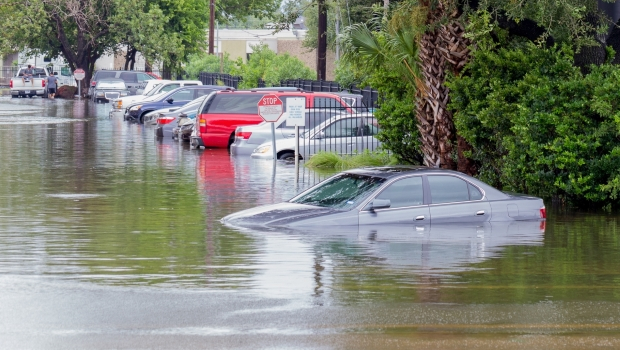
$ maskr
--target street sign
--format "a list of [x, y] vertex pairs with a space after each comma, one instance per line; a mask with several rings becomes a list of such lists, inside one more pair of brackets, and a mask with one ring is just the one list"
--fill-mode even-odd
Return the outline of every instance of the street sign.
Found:
[[305, 113], [306, 101], [305, 97], [288, 97], [286, 99], [288, 116], [286, 120], [286, 126], [305, 126]]
[[74, 78], [79, 81], [83, 80], [85, 77], [85, 71], [83, 69], [79, 68], [74, 71]]
[[260, 99], [258, 103], [258, 111], [263, 120], [267, 122], [275, 122], [279, 119], [283, 112], [283, 104], [281, 100], [275, 95], [271, 94], [267, 94]]

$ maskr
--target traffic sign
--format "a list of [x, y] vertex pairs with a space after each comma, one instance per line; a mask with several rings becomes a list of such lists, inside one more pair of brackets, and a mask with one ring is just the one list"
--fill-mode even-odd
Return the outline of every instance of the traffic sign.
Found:
[[271, 94], [267, 94], [260, 99], [258, 103], [258, 111], [263, 120], [267, 122], [275, 122], [279, 119], [283, 112], [283, 104], [281, 100], [275, 95]]
[[74, 78], [79, 81], [83, 80], [85, 77], [85, 71], [83, 69], [79, 68], [74, 71]]

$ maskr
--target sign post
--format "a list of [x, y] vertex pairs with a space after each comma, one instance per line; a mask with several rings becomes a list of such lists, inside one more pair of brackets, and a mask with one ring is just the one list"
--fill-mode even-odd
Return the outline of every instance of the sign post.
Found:
[[74, 78], [77, 80], [78, 84], [78, 95], [81, 100], [81, 82], [85, 77], [85, 72], [83, 69], [79, 68], [77, 68], [74, 72]]
[[295, 150], [294, 154], [295, 158], [295, 174], [296, 172], [295, 180], [298, 184], [299, 172], [299, 126], [305, 126], [305, 114], [306, 100], [304, 97], [296, 98], [290, 98], [290, 97], [286, 99], [287, 105], [288, 117], [286, 121], [286, 126], [295, 126]]
[[274, 164], [277, 158], [275, 135], [275, 124], [283, 113], [283, 104], [281, 100], [275, 95], [271, 94], [267, 94], [260, 99], [258, 103], [258, 112], [265, 122], [271, 123], [272, 139], [272, 145]]

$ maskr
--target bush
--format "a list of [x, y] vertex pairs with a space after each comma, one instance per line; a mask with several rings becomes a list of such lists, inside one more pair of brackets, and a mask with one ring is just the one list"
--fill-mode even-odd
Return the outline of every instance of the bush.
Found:
[[353, 168], [368, 166], [380, 166], [396, 164], [398, 163], [397, 159], [385, 152], [371, 152], [366, 150], [362, 153], [349, 156], [341, 156], [332, 152], [320, 152], [311, 157], [305, 164], [305, 166], [310, 168], [342, 170]]
[[476, 50], [464, 73], [459, 78], [452, 78], [448, 85], [451, 90], [451, 108], [456, 111], [454, 115], [457, 132], [473, 146], [472, 158], [478, 162], [481, 179], [506, 190], [522, 192], [549, 198], [553, 197], [569, 201], [578, 206], [616, 204], [620, 190], [620, 149], [618, 139], [620, 120], [620, 90], [616, 87], [620, 78], [620, 69], [611, 65], [592, 67], [590, 73], [584, 75], [573, 63], [573, 51], [567, 47], [541, 48], [534, 45], [513, 42], [501, 47]]
[[225, 74], [229, 74], [235, 65], [234, 61], [230, 60], [229, 54], [225, 54], [221, 61], [218, 55], [211, 55], [204, 53], [196, 54], [190, 56], [188, 64], [184, 67], [187, 79], [198, 79], [200, 72], [220, 73], [220, 65], [222, 69], [221, 72]]
[[242, 76], [243, 81], [239, 84], [239, 89], [245, 89], [258, 87], [259, 78], [263, 80], [267, 86], [279, 86], [281, 80], [294, 79], [315, 79], [316, 73], [306, 66], [298, 59], [288, 54], [277, 54], [269, 49], [266, 45], [258, 45], [253, 47], [253, 51], [248, 62], [244, 64], [240, 57], [236, 62], [237, 65], [231, 74]]

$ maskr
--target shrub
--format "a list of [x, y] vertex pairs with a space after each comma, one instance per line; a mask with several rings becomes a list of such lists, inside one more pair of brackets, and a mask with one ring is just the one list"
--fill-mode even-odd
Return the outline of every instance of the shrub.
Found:
[[386, 152], [371, 152], [367, 150], [359, 154], [341, 156], [332, 152], [320, 152], [311, 157], [305, 164], [305, 166], [310, 168], [342, 170], [353, 168], [368, 166], [379, 166], [395, 164], [399, 163], [395, 158]]
[[620, 144], [618, 139], [620, 120], [620, 90], [616, 87], [620, 79], [620, 69], [611, 65], [592, 67], [590, 73], [584, 75], [573, 63], [573, 51], [567, 47], [541, 48], [534, 45], [513, 42], [507, 45], [474, 51], [472, 60], [460, 77], [451, 79], [451, 108], [456, 111], [454, 115], [457, 132], [473, 146], [472, 158], [477, 161], [482, 179], [506, 190], [528, 193], [548, 198], [556, 197], [580, 206], [616, 204], [620, 188]]
[[220, 67], [222, 68], [221, 72], [225, 74], [229, 74], [235, 65], [234, 61], [230, 60], [229, 56], [226, 52], [221, 60], [219, 56], [215, 55], [211, 55], [204, 53], [196, 54], [190, 56], [188, 64], [185, 67], [185, 74], [187, 79], [198, 79], [199, 73], [201, 72], [220, 73]]
[[236, 62], [237, 66], [233, 69], [232, 74], [241, 76], [243, 79], [238, 88], [245, 89], [258, 87], [259, 78], [265, 81], [266, 86], [279, 86], [281, 80], [292, 79], [312, 79], [316, 77], [316, 73], [306, 66], [299, 59], [288, 54], [277, 54], [269, 49], [266, 45], [258, 45], [253, 47], [253, 52], [246, 64], [239, 58]]

